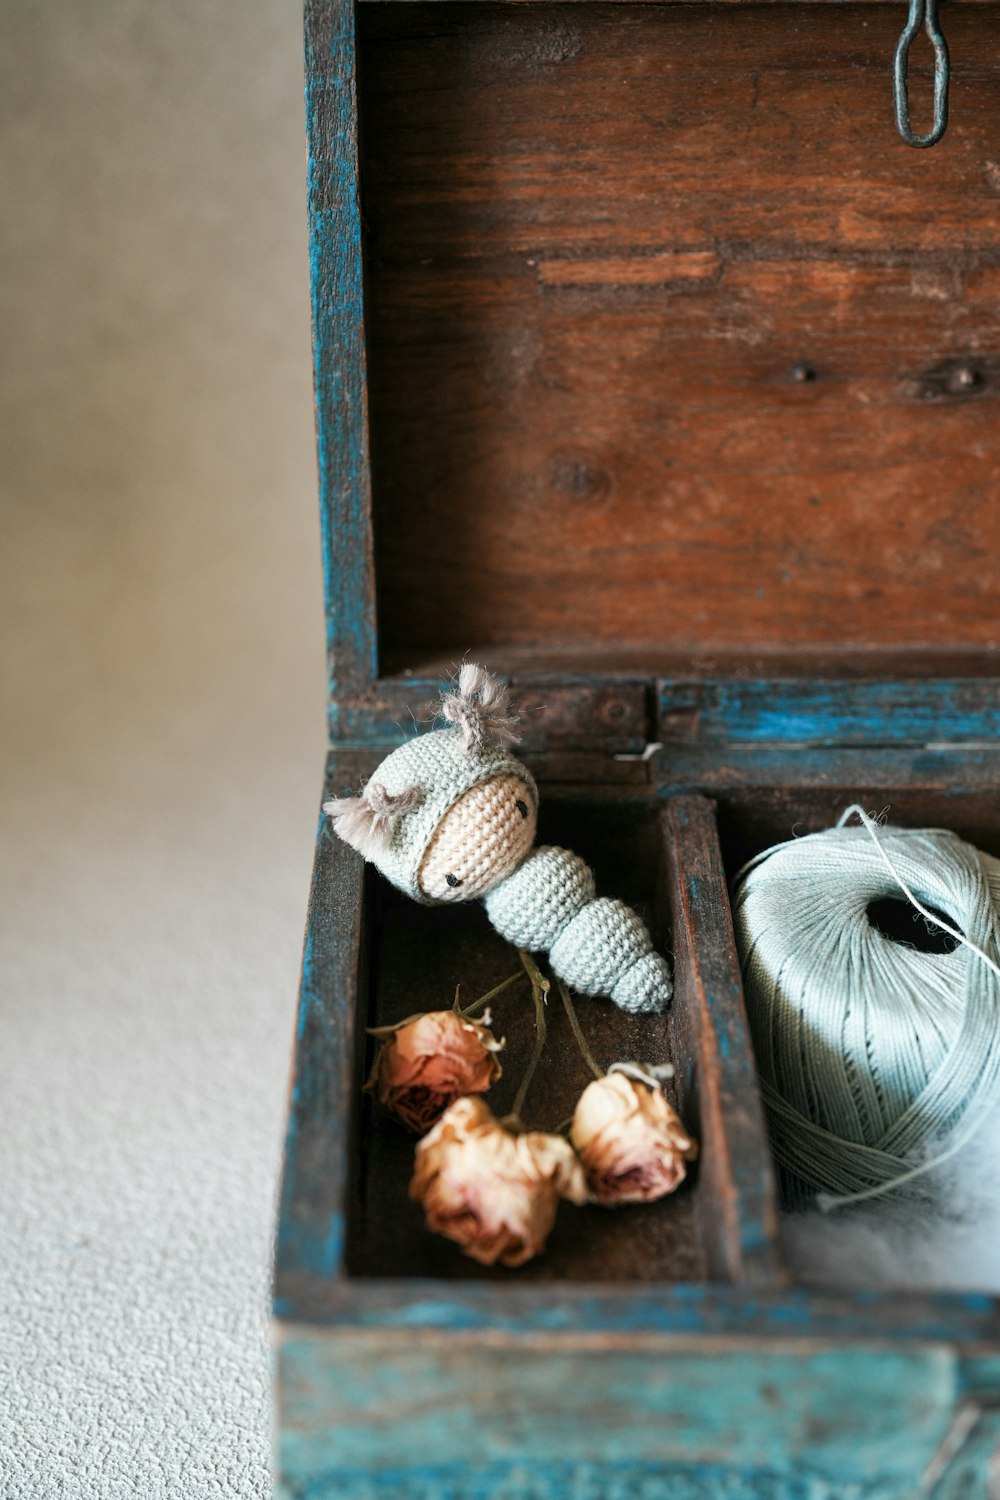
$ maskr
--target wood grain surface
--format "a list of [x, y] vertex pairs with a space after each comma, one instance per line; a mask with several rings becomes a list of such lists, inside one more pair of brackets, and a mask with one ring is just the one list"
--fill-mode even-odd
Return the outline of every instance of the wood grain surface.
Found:
[[667, 798], [661, 818], [666, 904], [670, 919], [676, 960], [675, 998], [669, 1014], [671, 1051], [679, 1066], [675, 1086], [682, 1110], [699, 1120], [702, 1150], [699, 1190], [695, 1208], [710, 1277], [761, 1286], [779, 1285], [784, 1278], [778, 1239], [776, 1193], [752, 1050], [713, 803], [701, 796]]
[[[941, 145], [920, 153], [900, 144], [892, 116], [890, 63], [901, 20], [898, 6], [517, 6], [455, 4], [360, 7], [359, 74], [375, 540], [381, 650], [406, 663], [436, 649], [554, 647], [585, 654], [647, 643], [677, 651], [989, 647], [1000, 639], [992, 559], [997, 543], [1000, 452], [1000, 34], [990, 7], [947, 8], [953, 66], [952, 123]], [[914, 123], [919, 129], [927, 59], [914, 48]]]

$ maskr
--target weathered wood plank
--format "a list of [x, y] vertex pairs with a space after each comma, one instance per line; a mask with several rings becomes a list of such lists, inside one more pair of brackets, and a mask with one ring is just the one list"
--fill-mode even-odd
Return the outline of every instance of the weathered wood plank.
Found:
[[988, 748], [1000, 743], [1000, 678], [968, 680], [855, 681], [839, 679], [769, 679], [745, 681], [722, 679], [664, 681], [659, 684], [659, 739], [703, 743], [881, 747], [977, 744]]
[[485, 1359], [480, 1345], [451, 1336], [411, 1334], [394, 1338], [291, 1327], [284, 1331], [277, 1352], [282, 1391], [282, 1469], [287, 1483], [334, 1469], [391, 1468], [417, 1477], [436, 1464], [628, 1463], [646, 1467], [705, 1464], [841, 1483], [843, 1487], [911, 1485], [888, 1493], [916, 1495], [924, 1470], [951, 1424], [956, 1389], [954, 1354], [941, 1346], [888, 1350], [871, 1344], [843, 1352], [775, 1341], [768, 1350], [734, 1344], [712, 1351], [678, 1342], [631, 1348], [559, 1337], [531, 1350], [496, 1345]]
[[345, 1258], [348, 1211], [352, 1198], [351, 1171], [352, 1134], [357, 1105], [357, 1009], [363, 999], [365, 975], [362, 911], [363, 860], [332, 834], [327, 818], [321, 816], [307, 922], [281, 1190], [275, 1273], [276, 1296], [302, 1276], [324, 1282], [339, 1275]]
[[[651, 682], [625, 674], [588, 672], [513, 674], [501, 668], [497, 674], [510, 684], [518, 708], [520, 746], [526, 753], [572, 749], [601, 750], [605, 755], [641, 750], [649, 738], [653, 722]], [[406, 739], [431, 724], [440, 705], [440, 693], [454, 675], [458, 662], [451, 662], [438, 677], [412, 674], [381, 678], [359, 697], [348, 694], [339, 701], [336, 732], [339, 740], [388, 744]]]
[[[532, 670], [528, 659], [501, 674], [509, 682], [520, 708], [522, 741], [525, 754], [591, 751], [606, 756], [639, 754], [651, 740], [669, 746], [746, 746], [858, 748], [911, 748], [987, 749], [1000, 742], [1000, 676], [864, 678], [857, 663], [855, 676], [687, 676], [669, 678], [608, 673], [598, 657], [590, 673]], [[340, 705], [337, 733], [349, 741], [390, 744], [411, 736], [433, 716], [444, 678], [406, 676], [379, 680], [360, 698], [347, 697]]]
[[[789, 642], [766, 650], [748, 648], [725, 650], [713, 646], [677, 648], [666, 642], [632, 642], [622, 639], [611, 642], [583, 641], [567, 644], [549, 640], [533, 644], [464, 642], [463, 654], [502, 675], [543, 682], [653, 678], [680, 682], [727, 678], [802, 680], [808, 678], [899, 681], [996, 677], [1000, 671], [1000, 648], [937, 644], [933, 649]], [[458, 659], [454, 651], [403, 652], [389, 648], [382, 661], [383, 678], [434, 682], [451, 678]]]
[[918, 791], [960, 794], [971, 791], [995, 794], [998, 776], [998, 748], [902, 747], [884, 750], [877, 747], [793, 747], [771, 744], [689, 746], [677, 743], [658, 751], [652, 773], [662, 796], [701, 790], [717, 797], [745, 786], [815, 789], [833, 794], [844, 788], [859, 789], [863, 797], [871, 788], [880, 793]]
[[315, 396], [325, 585], [331, 731], [335, 733], [340, 695], [360, 692], [377, 674], [376, 630], [371, 523], [369, 448], [357, 142], [358, 138], [353, 0], [306, 0], [306, 106], [309, 144], [308, 193]]
[[776, 1193], [742, 993], [741, 980], [712, 805], [703, 797], [669, 798], [662, 817], [667, 895], [675, 953], [675, 997], [670, 1014], [672, 1052], [681, 1071], [677, 1081], [682, 1111], [699, 1121], [701, 1144], [697, 1206], [711, 1277], [758, 1285], [776, 1284], [784, 1279], [778, 1242]]
[[364, 6], [360, 18], [376, 540], [382, 644], [398, 661], [478, 643], [501, 648], [547, 643], [584, 653], [645, 644], [683, 651], [988, 646], [997, 640], [992, 558], [1000, 541], [1000, 425], [1000, 121], [994, 105], [1000, 38], [987, 7], [949, 7], [946, 21], [960, 94], [945, 141], [927, 153], [900, 144], [891, 111], [890, 60], [901, 25], [900, 7], [510, 6]]
[[555, 1295], [550, 1285], [508, 1282], [504, 1285], [422, 1278], [341, 1278], [307, 1270], [285, 1276], [277, 1289], [273, 1311], [278, 1321], [370, 1329], [446, 1329], [495, 1338], [523, 1339], [567, 1331], [633, 1338], [646, 1335], [695, 1336], [711, 1340], [745, 1337], [766, 1346], [770, 1339], [788, 1337], [845, 1341], [875, 1337], [904, 1343], [944, 1340], [958, 1348], [995, 1347], [1000, 1337], [1000, 1312], [995, 1298], [979, 1294], [849, 1293], [835, 1295], [794, 1288], [771, 1290], [721, 1284], [564, 1284]]

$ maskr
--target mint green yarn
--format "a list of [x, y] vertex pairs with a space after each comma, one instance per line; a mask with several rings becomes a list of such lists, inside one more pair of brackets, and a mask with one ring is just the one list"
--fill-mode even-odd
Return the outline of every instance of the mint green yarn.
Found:
[[573, 988], [584, 994], [606, 994], [615, 999], [618, 982], [632, 965], [651, 951], [652, 945], [648, 932], [638, 915], [622, 902], [613, 898], [597, 898], [586, 906], [561, 933], [548, 953], [554, 970]]
[[[945, 830], [880, 829], [862, 813], [863, 827], [841, 827], [783, 843], [761, 855], [741, 872], [733, 903], [734, 926], [744, 974], [747, 1007], [774, 1153], [784, 1166], [815, 1187], [850, 1198], [889, 1191], [954, 1153], [1000, 1092], [1000, 863]], [[867, 920], [868, 905], [902, 891], [918, 909], [935, 908], [948, 918], [945, 927], [963, 940], [953, 953], [922, 953], [885, 937]]]
[[571, 851], [554, 846], [540, 846], [531, 853], [517, 869], [483, 898], [489, 921], [503, 937], [515, 946], [533, 952], [548, 951], [575, 916], [595, 897], [594, 876], [585, 861]]

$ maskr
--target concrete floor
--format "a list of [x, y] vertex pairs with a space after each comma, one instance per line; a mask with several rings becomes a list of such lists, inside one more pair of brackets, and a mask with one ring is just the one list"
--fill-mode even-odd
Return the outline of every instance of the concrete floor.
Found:
[[271, 1236], [299, 953], [323, 757], [323, 636], [311, 401], [300, 9], [292, 0], [175, 0], [174, 4], [9, 0], [0, 19], [0, 173], [0, 378], [3, 577], [0, 583], [2, 954], [0, 982], [0, 1498], [10, 1500], [68, 1497], [262, 1497], [269, 1493], [266, 1313]]

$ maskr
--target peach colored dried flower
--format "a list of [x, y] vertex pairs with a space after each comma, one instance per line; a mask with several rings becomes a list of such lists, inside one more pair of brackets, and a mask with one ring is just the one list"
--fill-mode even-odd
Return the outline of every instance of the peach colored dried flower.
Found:
[[675, 1190], [686, 1176], [686, 1161], [695, 1159], [698, 1147], [661, 1091], [622, 1073], [616, 1071], [591, 1083], [584, 1091], [574, 1113], [570, 1136], [583, 1164], [590, 1188], [598, 1204], [611, 1205], [653, 1201]]
[[464, 1097], [455, 1102], [418, 1146], [409, 1197], [423, 1203], [429, 1228], [457, 1242], [465, 1253], [485, 1265], [519, 1266], [543, 1250], [554, 1221], [560, 1196], [581, 1205], [588, 1197], [582, 1168], [567, 1140], [561, 1136], [537, 1132], [514, 1134], [497, 1121], [481, 1098]]
[[489, 1012], [485, 1013], [483, 1023], [473, 1021], [452, 1010], [417, 1014], [394, 1026], [371, 1029], [371, 1034], [383, 1040], [366, 1086], [386, 1108], [411, 1129], [419, 1134], [429, 1129], [457, 1097], [485, 1092], [502, 1074], [496, 1055], [504, 1043], [496, 1040], [489, 1028]]

